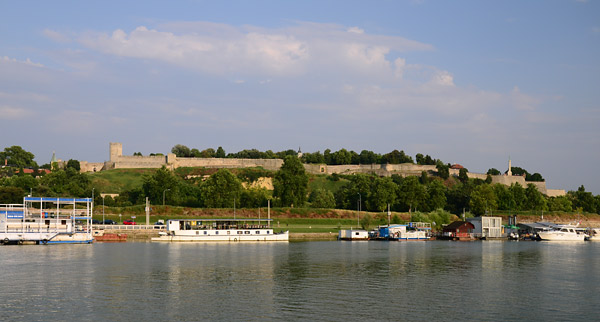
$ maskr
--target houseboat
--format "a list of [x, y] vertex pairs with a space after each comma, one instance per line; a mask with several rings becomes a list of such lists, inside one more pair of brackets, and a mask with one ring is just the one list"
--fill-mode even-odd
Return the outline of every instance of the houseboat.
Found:
[[36, 197], [25, 197], [23, 204], [0, 205], [0, 241], [4, 244], [43, 244], [66, 243], [93, 243], [91, 220], [92, 216], [92, 198], [58, 198]]
[[377, 233], [378, 239], [391, 240], [396, 240], [400, 241], [405, 240], [429, 240], [431, 237], [431, 223], [415, 222], [411, 222], [406, 224], [397, 224], [386, 226], [380, 226]]
[[369, 232], [365, 230], [355, 230], [349, 229], [351, 230], [340, 230], [338, 235], [338, 239], [341, 240], [369, 240]]
[[270, 224], [273, 219], [169, 219], [166, 224], [166, 231], [159, 233], [159, 237], [152, 238], [152, 241], [159, 242], [229, 242], [252, 241], [283, 241], [287, 242], [289, 239], [289, 231], [274, 232]]

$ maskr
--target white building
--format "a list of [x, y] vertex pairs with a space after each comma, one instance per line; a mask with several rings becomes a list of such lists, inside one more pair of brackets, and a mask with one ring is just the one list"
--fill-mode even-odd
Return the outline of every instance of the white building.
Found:
[[499, 238], [503, 237], [502, 224], [502, 218], [500, 217], [480, 216], [482, 217], [467, 218], [467, 221], [473, 224], [475, 228], [474, 231], [475, 234], [486, 238]]

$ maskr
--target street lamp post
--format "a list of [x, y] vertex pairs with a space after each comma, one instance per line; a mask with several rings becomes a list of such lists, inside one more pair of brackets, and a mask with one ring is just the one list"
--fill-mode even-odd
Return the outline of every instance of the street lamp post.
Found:
[[91, 208], [91, 213], [93, 216], [93, 212], [94, 198], [94, 192], [95, 188], [92, 188], [92, 193]]
[[170, 189], [165, 189], [163, 192], [163, 208], [165, 205], [165, 195], [166, 191], [170, 191]]
[[105, 222], [105, 204], [104, 202], [105, 196], [102, 196], [103, 203], [102, 207], [103, 206], [102, 218], [103, 218], [102, 224], [106, 223]]
[[357, 209], [358, 207], [357, 222], [357, 227], [361, 226], [360, 225], [360, 218], [361, 202], [361, 195], [362, 194], [358, 193], [359, 197], [359, 203]]

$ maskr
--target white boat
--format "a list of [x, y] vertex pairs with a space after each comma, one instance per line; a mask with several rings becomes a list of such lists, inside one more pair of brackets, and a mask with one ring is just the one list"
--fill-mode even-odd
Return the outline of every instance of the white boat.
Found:
[[365, 230], [355, 230], [349, 229], [351, 230], [340, 230], [338, 235], [338, 239], [341, 240], [369, 240], [369, 232]]
[[592, 241], [600, 241], [600, 228], [590, 228], [589, 231], [589, 235], [587, 239], [587, 240]]
[[429, 240], [431, 237], [431, 224], [422, 222], [410, 222], [406, 224], [396, 224], [388, 226], [379, 226], [379, 238], [390, 240], [396, 240], [400, 241], [405, 240]]
[[92, 209], [92, 198], [58, 198], [36, 197], [25, 197], [23, 204], [0, 205], [0, 242], [4, 244], [43, 244], [66, 243], [93, 243], [91, 219]]
[[273, 219], [169, 219], [166, 224], [166, 231], [159, 233], [159, 237], [155, 237], [150, 240], [157, 242], [230, 242], [251, 241], [255, 242], [260, 241], [283, 241], [287, 242], [289, 239], [289, 231], [274, 232], [270, 224]]
[[589, 236], [575, 226], [569, 225], [558, 225], [555, 229], [551, 230], [543, 231], [538, 232], [538, 236], [540, 240], [555, 241], [583, 241]]

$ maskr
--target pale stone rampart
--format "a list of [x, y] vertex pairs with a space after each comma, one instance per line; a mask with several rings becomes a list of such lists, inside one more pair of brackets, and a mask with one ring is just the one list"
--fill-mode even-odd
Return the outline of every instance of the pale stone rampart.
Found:
[[[80, 162], [82, 172], [88, 172], [112, 169], [127, 168], [160, 168], [166, 165], [170, 170], [180, 167], [230, 168], [238, 168], [261, 167], [267, 170], [276, 171], [280, 169], [284, 161], [280, 159], [244, 159], [222, 158], [181, 158], [172, 153], [162, 156], [122, 156], [122, 143], [114, 143], [109, 143], [110, 151], [110, 161], [102, 163]], [[396, 174], [403, 177], [410, 176], [419, 176], [424, 171], [431, 175], [438, 173], [435, 165], [420, 165], [408, 163], [402, 164], [371, 164], [347, 165], [304, 164], [306, 171], [312, 174], [344, 174], [349, 175], [358, 173], [373, 174], [380, 176], [390, 176]], [[549, 196], [560, 196], [565, 195], [565, 190], [547, 189], [545, 182], [526, 182], [524, 176], [494, 175], [491, 183], [498, 183], [508, 186], [517, 182], [524, 187], [529, 183], [534, 184], [540, 192]], [[468, 172], [468, 178], [486, 180], [488, 175]], [[449, 169], [449, 175], [458, 177], [460, 169]]]
[[244, 159], [222, 158], [176, 158], [173, 164], [174, 168], [181, 167], [194, 167], [217, 168], [238, 168], [261, 167], [267, 170], [278, 171], [283, 164], [283, 160], [279, 159]]

